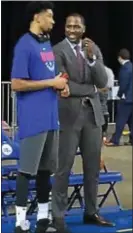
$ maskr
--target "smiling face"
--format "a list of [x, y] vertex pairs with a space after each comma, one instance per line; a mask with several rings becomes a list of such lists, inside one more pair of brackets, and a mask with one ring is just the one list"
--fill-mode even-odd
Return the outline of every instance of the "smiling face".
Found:
[[79, 41], [82, 37], [85, 31], [85, 25], [84, 25], [80, 16], [70, 16], [66, 19], [65, 30], [65, 34], [68, 39], [71, 43], [78, 43]]

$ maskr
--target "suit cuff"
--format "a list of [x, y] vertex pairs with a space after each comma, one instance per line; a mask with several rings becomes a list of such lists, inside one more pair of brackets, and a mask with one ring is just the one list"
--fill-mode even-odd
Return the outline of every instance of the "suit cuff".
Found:
[[94, 66], [96, 62], [96, 56], [94, 54], [93, 57], [90, 61], [90, 59], [88, 59], [87, 64], [90, 66]]

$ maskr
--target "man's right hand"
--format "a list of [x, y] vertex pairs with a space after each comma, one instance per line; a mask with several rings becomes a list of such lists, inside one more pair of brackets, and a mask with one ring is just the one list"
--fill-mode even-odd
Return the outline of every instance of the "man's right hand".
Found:
[[70, 90], [68, 84], [66, 84], [64, 90], [63, 89], [60, 93], [62, 98], [63, 96], [65, 98], [70, 96]]
[[68, 81], [67, 79], [62, 77], [62, 73], [61, 73], [55, 77], [52, 81], [52, 86], [54, 89], [63, 90], [64, 89], [66, 84]]

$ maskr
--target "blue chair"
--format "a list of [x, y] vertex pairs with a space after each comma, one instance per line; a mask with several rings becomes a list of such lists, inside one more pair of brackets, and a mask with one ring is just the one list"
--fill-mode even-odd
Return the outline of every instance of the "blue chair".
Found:
[[2, 140], [1, 144], [2, 151], [1, 155], [2, 171], [1, 176], [2, 174], [2, 181], [1, 186], [2, 190], [2, 206], [3, 214], [6, 216], [8, 216], [8, 211], [7, 209], [9, 204], [13, 203], [13, 202], [15, 195], [12, 191], [11, 184], [11, 180], [16, 179], [16, 175], [18, 170], [19, 150], [19, 143], [14, 141], [7, 136], [3, 130], [2, 129], [1, 136]]
[[[15, 168], [15, 165], [3, 165], [2, 168], [2, 196], [4, 193], [4, 198], [1, 200], [4, 200], [2, 205], [2, 209], [4, 213], [5, 216], [8, 216], [7, 206], [14, 202], [15, 198], [15, 195], [14, 196], [10, 195], [10, 193], [14, 193], [15, 194], [16, 188], [16, 177], [15, 177], [11, 175], [13, 171], [17, 173], [18, 167], [18, 163]], [[108, 171], [105, 165], [104, 167], [104, 171], [100, 172], [99, 179], [99, 184], [109, 185], [106, 192], [98, 195], [99, 198], [102, 198], [99, 205], [99, 208], [101, 208], [110, 194], [112, 192], [116, 201], [116, 202], [120, 209], [122, 209], [119, 199], [114, 186], [117, 182], [121, 182], [123, 179], [122, 174], [119, 172]], [[68, 199], [68, 206], [67, 210], [69, 211], [70, 209], [74, 207], [75, 200], [79, 200], [80, 208], [84, 208], [84, 203], [83, 198], [81, 192], [81, 190], [83, 186], [83, 174], [74, 174], [72, 171], [69, 178], [69, 187], [73, 188], [73, 190]], [[11, 147], [12, 146], [13, 151], [9, 156], [9, 151], [5, 152], [8, 153], [8, 156], [2, 153], [2, 161], [10, 160], [18, 160], [19, 158], [19, 143], [15, 141], [16, 142], [13, 142], [7, 137], [3, 134], [2, 145], [3, 145], [8, 143]], [[35, 189], [35, 179], [33, 178], [29, 183], [29, 202], [30, 204], [28, 209], [27, 214], [32, 214], [35, 210], [37, 206], [37, 201]], [[51, 185], [54, 181], [54, 178], [52, 175], [51, 180]], [[78, 150], [77, 155], [78, 155], [82, 154]], [[3, 177], [7, 177], [5, 178], [3, 180]]]
[[[123, 177], [121, 173], [117, 171], [108, 171], [108, 170], [105, 164], [104, 163], [103, 168], [99, 175], [99, 185], [106, 185], [107, 187], [107, 189], [105, 193], [98, 194], [98, 198], [102, 198], [101, 199], [99, 203], [99, 208], [101, 208], [111, 193], [113, 194], [114, 198], [119, 209], [122, 209], [122, 206], [120, 202], [119, 198], [115, 189], [115, 184], [119, 182], [123, 181]], [[68, 202], [68, 210], [70, 210], [73, 206], [77, 199], [81, 208], [84, 208], [84, 200], [81, 194], [81, 190], [83, 187], [83, 174], [71, 174], [69, 178], [69, 187], [73, 188], [73, 190], [69, 197]], [[80, 149], [78, 148], [76, 156], [81, 155]]]
[[[13, 140], [9, 138], [4, 132], [3, 130], [2, 132], [2, 146], [1, 144], [2, 150], [1, 160], [2, 162], [2, 176], [8, 176], [8, 179], [11, 174], [9, 173], [16, 172], [17, 172], [18, 168], [18, 163], [20, 151], [19, 150], [19, 143], [15, 141], [11, 141]], [[7, 162], [8, 160], [9, 164], [5, 163], [6, 160]], [[16, 165], [13, 164], [13, 162], [16, 162]]]
[[[18, 171], [19, 165], [19, 158], [20, 154], [19, 147], [19, 139], [18, 134], [15, 135], [14, 140], [10, 139], [5, 133], [6, 132], [2, 131], [2, 153], [1, 157], [2, 165], [2, 207], [3, 215], [7, 217], [9, 216], [8, 207], [13, 205], [14, 203], [15, 205], [16, 195], [16, 176]], [[33, 199], [35, 196], [34, 189], [35, 191], [35, 180], [34, 182], [34, 186], [32, 185], [31, 187], [31, 185], [33, 181], [30, 181], [29, 188], [29, 197], [28, 195], [29, 202], [33, 201]]]
[[[107, 191], [104, 193], [98, 195], [98, 198], [101, 198], [101, 200], [99, 204], [99, 208], [101, 208], [111, 193], [111, 191], [119, 208], [120, 209], [122, 209], [122, 207], [118, 196], [115, 189], [115, 184], [122, 181], [123, 179], [122, 174], [119, 172], [111, 171], [107, 171], [107, 169], [105, 165], [104, 166], [104, 171], [100, 172], [99, 177], [99, 185], [107, 185]], [[69, 211], [74, 207], [74, 203], [78, 200], [80, 208], [84, 209], [84, 200], [81, 193], [81, 189], [83, 188], [83, 174], [77, 174], [71, 173], [69, 179], [69, 187], [73, 188], [73, 190], [68, 198], [68, 202], [67, 211]], [[30, 206], [27, 212], [28, 214], [32, 214], [36, 208], [37, 206], [37, 198], [35, 197], [36, 198], [32, 201]], [[33, 180], [31, 181], [30, 182], [30, 189], [34, 189], [35, 187], [35, 181]], [[52, 176], [51, 179], [51, 184], [53, 184], [54, 180], [54, 176]]]
[[[100, 172], [99, 177], [99, 185], [104, 184], [104, 185], [108, 185], [107, 191], [104, 193], [98, 195], [99, 198], [102, 198], [99, 204], [99, 208], [101, 208], [109, 196], [111, 192], [113, 192], [112, 193], [119, 208], [122, 209], [120, 201], [118, 196], [114, 187], [117, 182], [121, 182], [123, 179], [122, 175], [120, 172], [116, 172], [112, 171], [114, 172]], [[83, 174], [74, 174], [70, 176], [69, 181], [69, 187], [73, 187], [73, 190], [69, 198], [68, 206], [68, 210], [70, 210], [73, 206], [76, 200], [78, 200], [81, 208], [84, 208], [84, 203], [83, 198], [81, 192], [82, 187], [83, 189]]]

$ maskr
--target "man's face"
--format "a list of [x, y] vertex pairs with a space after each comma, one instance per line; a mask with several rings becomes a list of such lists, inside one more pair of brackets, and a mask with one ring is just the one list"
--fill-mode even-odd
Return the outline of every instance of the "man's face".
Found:
[[123, 60], [119, 55], [117, 59], [120, 64], [122, 64]]
[[65, 34], [67, 38], [68, 38], [70, 42], [74, 43], [78, 43], [81, 38], [82, 38], [83, 34], [85, 31], [85, 27], [83, 23], [82, 22], [81, 18], [77, 16], [71, 16], [67, 18], [65, 26]]
[[42, 32], [47, 32], [51, 31], [55, 22], [54, 23], [53, 15], [53, 11], [51, 9], [47, 9], [49, 10], [46, 10], [36, 15], [36, 20]]

